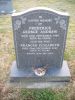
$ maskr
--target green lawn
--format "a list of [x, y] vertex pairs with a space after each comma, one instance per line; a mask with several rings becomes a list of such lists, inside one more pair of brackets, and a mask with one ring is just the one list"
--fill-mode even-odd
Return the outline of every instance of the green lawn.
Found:
[[68, 62], [72, 77], [72, 79], [69, 85], [62, 89], [53, 89], [55, 90], [49, 89], [43, 89], [35, 90], [37, 89], [32, 90], [26, 89], [20, 89], [10, 88], [5, 85], [5, 84], [8, 79], [9, 73], [11, 71], [9, 71], [12, 61], [15, 60], [15, 54], [14, 50], [13, 37], [12, 26], [11, 17], [6, 15], [7, 16], [0, 16], [0, 98], [1, 98], [0, 100], [75, 100], [75, 0], [13, 0], [13, 5], [17, 12], [28, 9], [29, 8], [38, 6], [42, 6], [49, 7], [53, 9], [55, 9], [61, 11], [67, 11], [70, 15], [70, 19], [68, 31], [67, 38], [66, 47], [64, 55], [64, 59], [68, 60]]

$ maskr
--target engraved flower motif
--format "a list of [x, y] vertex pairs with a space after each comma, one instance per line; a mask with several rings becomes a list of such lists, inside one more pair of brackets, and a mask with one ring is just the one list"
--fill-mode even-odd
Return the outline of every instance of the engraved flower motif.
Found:
[[60, 20], [60, 17], [56, 17], [58, 18], [55, 18], [56, 24], [58, 24]]
[[61, 17], [59, 17], [55, 18], [56, 25], [57, 24], [59, 24], [60, 28], [63, 28], [61, 29], [66, 30], [66, 23], [64, 19], [61, 19]]
[[17, 30], [21, 27], [21, 20], [16, 20], [15, 24], [14, 25], [14, 29]]
[[21, 17], [22, 24], [25, 24], [26, 22], [26, 18], [25, 17]]
[[63, 20], [60, 20], [59, 24], [60, 22], [60, 27], [65, 30], [66, 30], [66, 25], [65, 20], [61, 19]]

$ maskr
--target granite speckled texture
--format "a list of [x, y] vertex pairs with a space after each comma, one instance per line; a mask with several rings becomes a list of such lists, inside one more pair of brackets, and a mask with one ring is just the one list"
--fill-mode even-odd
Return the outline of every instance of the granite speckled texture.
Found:
[[48, 70], [44, 76], [40, 77], [36, 76], [32, 70], [33, 69], [21, 70], [17, 69], [16, 62], [14, 61], [11, 68], [10, 77], [10, 81], [13, 82], [19, 82], [23, 81], [28, 82], [49, 82], [53, 81], [57, 82], [60, 81], [58, 82], [70, 81], [70, 77], [71, 77], [67, 62], [65, 60], [63, 63], [62, 68], [58, 69], [59, 68], [54, 68], [48, 69]]
[[[53, 81], [53, 84], [58, 86], [58, 83], [59, 85], [62, 81], [62, 84], [70, 81], [70, 77], [71, 77], [67, 61], [63, 61], [64, 57], [64, 53], [66, 41], [67, 31], [68, 30], [69, 16], [67, 13], [62, 13], [48, 8], [42, 7], [36, 7], [20, 13], [16, 13], [12, 14], [12, 20], [13, 32], [15, 49], [16, 57], [16, 61], [14, 61], [11, 68], [10, 77], [10, 82], [14, 84], [15, 83], [19, 84], [20, 82], [21, 84], [21, 86], [25, 86], [27, 88], [34, 88], [32, 87], [39, 88], [44, 87], [51, 86]], [[48, 69], [47, 67], [46, 71], [45, 75], [41, 76], [37, 76], [34, 71], [33, 68], [35, 69], [40, 68], [44, 68], [44, 66], [48, 66]]]

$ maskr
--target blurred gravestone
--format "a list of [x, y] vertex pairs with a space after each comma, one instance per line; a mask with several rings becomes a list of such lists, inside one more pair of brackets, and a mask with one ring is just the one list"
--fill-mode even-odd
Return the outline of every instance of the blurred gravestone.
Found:
[[16, 56], [16, 62], [13, 62], [11, 70], [11, 76], [10, 74], [11, 80], [12, 81], [26, 80], [24, 81], [26, 82], [43, 82], [60, 81], [69, 81], [70, 79], [70, 74], [68, 66], [66, 61], [63, 61], [64, 52], [66, 40], [68, 25], [69, 17], [67, 13], [62, 13], [52, 10], [48, 8], [44, 8], [40, 7], [42, 8], [37, 8], [31, 9], [27, 11], [19, 13], [16, 13], [12, 15], [12, 23], [13, 27], [14, 41]]
[[0, 0], [0, 14], [11, 14], [13, 11], [12, 0]]

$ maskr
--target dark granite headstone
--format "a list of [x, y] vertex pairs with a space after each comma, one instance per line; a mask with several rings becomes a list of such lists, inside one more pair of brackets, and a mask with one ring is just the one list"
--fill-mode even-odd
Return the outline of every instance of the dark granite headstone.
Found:
[[[59, 76], [57, 77], [63, 76], [63, 78], [65, 74], [63, 75], [56, 74], [61, 72], [59, 71], [62, 69], [63, 63], [63, 59], [65, 46], [67, 33], [69, 17], [67, 13], [62, 13], [52, 10], [48, 8], [42, 8], [42, 7], [40, 8], [31, 9], [29, 10], [24, 12], [18, 13], [13, 14], [12, 17], [13, 32], [14, 36], [14, 42], [16, 54], [16, 63], [12, 66], [17, 66], [17, 70], [22, 71], [23, 69], [23, 72], [18, 73], [16, 77], [24, 77], [35, 78], [37, 79], [31, 80], [33, 81], [35, 80], [40, 81], [41, 79], [41, 77], [39, 77], [36, 75], [36, 71], [34, 74], [33, 68], [35, 69], [47, 67], [46, 70], [45, 75], [43, 75], [43, 79], [47, 81], [50, 81], [51, 74], [52, 75], [55, 77]], [[68, 77], [70, 75], [69, 71], [68, 73]], [[57, 79], [53, 79], [56, 81], [57, 81]], [[13, 76], [13, 74], [10, 75]], [[38, 80], [37, 78], [35, 77], [38, 77]], [[63, 73], [64, 69], [62, 72]], [[60, 80], [59, 78], [58, 80]]]
[[0, 0], [0, 14], [9, 14], [13, 12], [12, 1], [13, 0]]

